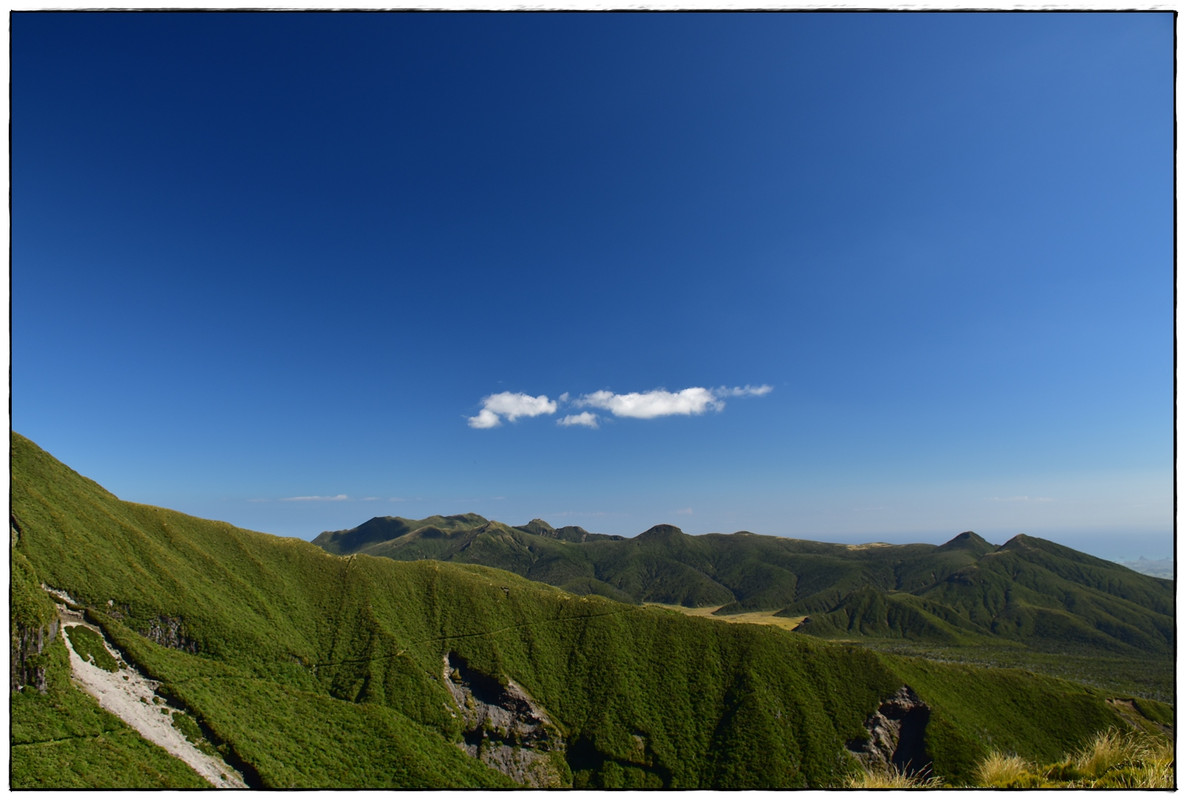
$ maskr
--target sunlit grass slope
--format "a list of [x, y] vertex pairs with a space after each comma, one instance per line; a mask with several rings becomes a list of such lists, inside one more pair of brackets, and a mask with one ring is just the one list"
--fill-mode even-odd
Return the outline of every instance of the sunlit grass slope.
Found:
[[884, 768], [862, 770], [848, 779], [848, 789], [928, 789], [951, 788], [1016, 789], [1176, 789], [1175, 757], [1172, 742], [1167, 735], [1110, 729], [1100, 733], [1085, 745], [1052, 763], [1034, 763], [1013, 753], [993, 750], [978, 763], [969, 781], [963, 784], [953, 784], [931, 775], [909, 775], [897, 770]]
[[[278, 538], [118, 499], [16, 434], [12, 435], [13, 608], [14, 632], [44, 625], [53, 615], [39, 584], [68, 592], [140, 668], [163, 683], [162, 690], [199, 720], [205, 734], [255, 787], [499, 787], [512, 782], [461, 751], [462, 726], [442, 677], [443, 658], [451, 653], [498, 682], [516, 681], [546, 710], [565, 740], [557, 771], [572, 786], [764, 787], [841, 785], [856, 766], [843, 745], [866, 736], [862, 723], [881, 701], [907, 682], [934, 709], [925, 742], [937, 773], [967, 776], [992, 743], [1002, 743], [1033, 759], [1050, 759], [1118, 721], [1101, 693], [1069, 683], [1012, 671], [986, 671], [932, 664], [813, 640], [768, 626], [730, 625], [563, 591], [483, 566], [334, 555], [301, 540]], [[69, 685], [60, 640], [43, 652], [52, 681], [44, 695], [29, 687], [14, 695], [13, 785], [121, 785], [132, 751], [109, 752], [84, 735], [106, 723], [78, 721], [74, 708], [87, 705]], [[79, 754], [53, 771], [49, 729], [68, 729]], [[188, 786], [189, 775], [160, 768], [157, 785]], [[1031, 718], [1036, 706], [1059, 725], [1046, 727]], [[34, 746], [27, 757], [15, 741], [18, 729]]]
[[858, 547], [747, 533], [688, 535], [671, 525], [657, 525], [633, 538], [599, 536], [572, 528], [557, 531], [538, 519], [518, 528], [466, 514], [415, 520], [392, 517], [375, 518], [351, 530], [321, 533], [313, 542], [335, 554], [363, 553], [401, 560], [430, 559], [494, 566], [580, 594], [599, 594], [624, 601], [716, 608], [718, 616], [765, 611], [805, 619], [800, 631], [823, 638], [897, 639], [949, 646], [980, 646], [1007, 640], [1037, 651], [1099, 653], [1142, 659], [1152, 656], [1169, 665], [1175, 640], [1173, 584], [1041, 539], [1019, 535], [999, 547], [968, 531], [941, 545], [917, 544]]

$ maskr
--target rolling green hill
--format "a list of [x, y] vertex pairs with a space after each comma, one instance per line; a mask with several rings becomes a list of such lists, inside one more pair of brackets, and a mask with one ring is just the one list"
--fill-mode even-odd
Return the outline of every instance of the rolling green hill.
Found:
[[[12, 787], [199, 786], [197, 774], [138, 736], [73, 684], [59, 620], [61, 596], [98, 628], [123, 660], [157, 681], [170, 706], [187, 714], [193, 730], [254, 788], [554, 786], [708, 788], [839, 786], [863, 763], [888, 761], [911, 770], [926, 768], [957, 782], [970, 776], [978, 760], [993, 748], [1048, 762], [1126, 718], [1101, 690], [1018, 670], [982, 669], [873, 652], [762, 626], [733, 625], [566, 591], [486, 566], [332, 554], [307, 542], [252, 532], [154, 507], [123, 502], [13, 433], [11, 527]], [[470, 518], [439, 518], [405, 533], [424, 545], [471, 536], [467, 550], [508, 548], [519, 535], [548, 539], [552, 575], [580, 565], [565, 546], [614, 547], [622, 543], [572, 530], [554, 537], [490, 523]], [[673, 529], [652, 531], [638, 546], [675, 541], [690, 561], [711, 549]], [[620, 592], [648, 584], [647, 562], [623, 558]], [[1173, 724], [1170, 706], [1141, 700], [1145, 724]], [[604, 581], [573, 569], [570, 582]], [[683, 594], [694, 602], [714, 581]]]
[[997, 548], [972, 532], [964, 532], [943, 545], [851, 546], [741, 533], [689, 536], [671, 525], [659, 525], [631, 539], [585, 533], [560, 535], [540, 519], [518, 528], [469, 514], [415, 521], [397, 517], [375, 518], [352, 530], [322, 533], [313, 542], [332, 553], [364, 553], [402, 560], [431, 559], [494, 566], [580, 594], [599, 594], [623, 601], [719, 607], [718, 615], [763, 610], [807, 618], [800, 631], [828, 638], [876, 637], [931, 641], [939, 644], [967, 645], [1006, 640], [1052, 652], [1079, 651], [1127, 656], [1170, 656], [1174, 644], [1173, 584], [1041, 539], [1019, 535]]

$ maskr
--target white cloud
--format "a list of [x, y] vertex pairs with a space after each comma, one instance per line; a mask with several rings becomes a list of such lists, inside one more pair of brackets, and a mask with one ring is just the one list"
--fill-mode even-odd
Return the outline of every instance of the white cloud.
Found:
[[710, 390], [700, 387], [692, 387], [674, 393], [660, 389], [642, 393], [615, 394], [604, 390], [585, 395], [576, 401], [578, 405], [604, 409], [617, 416], [646, 419], [671, 415], [699, 415], [708, 410], [719, 411], [724, 405]]
[[469, 427], [481, 429], [491, 428], [499, 426], [502, 420], [513, 421], [520, 417], [532, 417], [556, 412], [557, 404], [545, 395], [535, 397], [522, 393], [502, 392], [484, 397], [482, 410], [476, 416], [468, 418]]
[[598, 416], [590, 412], [583, 412], [573, 415], [569, 415], [557, 421], [557, 424], [564, 426], [583, 426], [593, 428], [598, 428], [599, 424], [599, 420]]
[[741, 387], [720, 387], [715, 391], [718, 396], [740, 397], [747, 396], [764, 396], [772, 391], [773, 387], [764, 384], [756, 387], [748, 385]]
[[723, 397], [762, 396], [772, 391], [772, 387], [765, 385], [754, 387], [748, 385], [744, 387], [721, 387], [714, 390], [701, 387], [691, 387], [674, 393], [661, 389], [640, 393], [617, 394], [604, 390], [585, 395], [574, 402], [578, 405], [604, 409], [617, 416], [646, 419], [672, 415], [698, 415], [710, 411], [721, 411], [724, 407]]
[[[604, 390], [576, 397], [564, 391], [555, 402], [544, 395], [535, 397], [521, 393], [504, 392], [483, 397], [483, 406], [477, 415], [468, 418], [468, 426], [477, 429], [486, 429], [500, 426], [504, 420], [513, 421], [520, 417], [532, 417], [555, 413], [560, 403], [605, 410], [615, 416], [645, 419], [675, 415], [700, 415], [710, 411], [719, 412], [725, 407], [724, 398], [755, 396], [763, 396], [773, 391], [771, 386], [763, 384], [758, 386], [720, 387], [714, 389], [691, 387], [675, 392], [659, 389], [650, 391], [619, 394]], [[566, 415], [556, 423], [567, 426], [599, 427], [600, 417], [590, 412]]]
[[1016, 503], [1041, 503], [1052, 502], [1054, 498], [1048, 497], [1031, 497], [1027, 495], [1026, 496], [994, 497], [988, 498], [993, 502]]
[[498, 415], [488, 409], [483, 408], [478, 415], [468, 419], [468, 423], [470, 427], [478, 429], [484, 429], [496, 427], [501, 424]]
[[310, 501], [317, 502], [335, 502], [346, 501], [350, 499], [346, 494], [339, 494], [334, 496], [301, 496], [285, 498], [280, 499], [285, 502], [306, 502]]

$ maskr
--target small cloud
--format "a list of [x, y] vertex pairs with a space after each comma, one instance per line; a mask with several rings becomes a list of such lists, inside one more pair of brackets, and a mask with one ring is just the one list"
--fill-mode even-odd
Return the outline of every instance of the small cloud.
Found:
[[499, 426], [503, 419], [512, 422], [520, 417], [532, 417], [556, 412], [557, 404], [544, 395], [534, 397], [523, 393], [503, 392], [487, 396], [483, 400], [483, 408], [476, 416], [468, 418], [468, 423], [471, 428], [485, 429]]
[[557, 425], [568, 426], [583, 426], [595, 429], [599, 427], [599, 417], [591, 412], [582, 412], [578, 414], [566, 416], [557, 421]]
[[332, 496], [299, 496], [295, 497], [281, 498], [282, 502], [337, 502], [346, 501], [350, 499], [347, 495], [343, 494]]
[[[676, 415], [700, 415], [710, 411], [719, 413], [725, 406], [724, 398], [755, 396], [764, 396], [774, 390], [770, 385], [746, 386], [719, 388], [690, 387], [676, 392], [659, 389], [621, 394], [603, 390], [576, 397], [567, 392], [561, 393], [556, 402], [545, 395], [533, 396], [521, 393], [503, 392], [483, 397], [483, 406], [477, 415], [467, 418], [468, 426], [477, 429], [487, 429], [500, 426], [504, 420], [513, 422], [520, 417], [532, 417], [555, 413], [559, 403], [604, 410], [617, 417], [645, 419]], [[557, 423], [564, 426], [581, 426], [595, 428], [599, 427], [599, 417], [589, 412], [566, 415]]]
[[773, 387], [764, 384], [756, 387], [748, 385], [741, 387], [720, 387], [715, 392], [720, 396], [736, 397], [751, 396], [764, 396], [772, 391]]
[[646, 419], [675, 415], [699, 415], [709, 411], [718, 412], [725, 407], [724, 397], [762, 396], [772, 391], [772, 387], [765, 385], [755, 387], [747, 385], [743, 387], [721, 387], [714, 389], [691, 387], [675, 392], [660, 389], [639, 393], [618, 394], [604, 390], [585, 395], [574, 401], [578, 406], [588, 406], [605, 410], [616, 416]]
[[683, 515], [690, 516], [694, 514], [694, 510], [690, 507], [686, 507], [688, 508], [679, 509], [674, 512], [677, 515]]
[[710, 410], [719, 411], [724, 405], [710, 390], [700, 387], [691, 387], [674, 393], [661, 389], [640, 393], [617, 394], [604, 390], [585, 395], [576, 401], [577, 405], [603, 409], [616, 416], [646, 419], [672, 415], [698, 415]]

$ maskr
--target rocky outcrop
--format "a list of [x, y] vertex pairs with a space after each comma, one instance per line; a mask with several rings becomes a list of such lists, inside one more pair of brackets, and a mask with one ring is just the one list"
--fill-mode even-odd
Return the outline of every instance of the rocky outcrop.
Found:
[[[56, 639], [61, 628], [56, 607], [46, 594], [48, 587], [37, 581], [27, 561], [17, 553], [13, 553], [10, 560], [10, 688], [14, 693], [30, 687], [42, 693], [47, 691], [47, 671], [49, 656], [45, 651]], [[11, 530], [19, 531], [14, 521]]]
[[59, 624], [57, 620], [41, 625], [31, 626], [20, 625], [14, 620], [11, 631], [10, 674], [10, 687], [12, 691], [20, 691], [26, 687], [32, 687], [43, 693], [47, 691], [46, 666], [42, 662], [41, 655], [47, 646], [57, 638]]
[[444, 661], [444, 679], [464, 722], [464, 740], [461, 746], [467, 753], [518, 782], [535, 788], [557, 788], [564, 784], [558, 765], [563, 761], [564, 741], [542, 708], [516, 683], [508, 680], [505, 685], [494, 678], [475, 671], [456, 653], [448, 653]]
[[864, 722], [869, 738], [851, 740], [845, 746], [866, 767], [892, 767], [905, 774], [912, 775], [927, 772], [931, 763], [925, 752], [924, 737], [931, 710], [908, 686], [904, 686], [884, 701]]
[[183, 619], [167, 616], [160, 616], [148, 622], [147, 628], [138, 631], [150, 640], [162, 646], [196, 654], [199, 650], [199, 644], [185, 635]]

